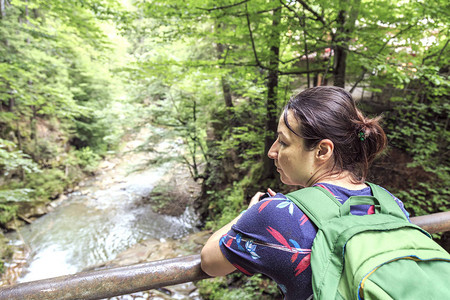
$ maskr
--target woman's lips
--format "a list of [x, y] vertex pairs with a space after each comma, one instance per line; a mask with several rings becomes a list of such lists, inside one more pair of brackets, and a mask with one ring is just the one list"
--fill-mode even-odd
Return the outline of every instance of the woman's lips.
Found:
[[281, 172], [281, 168], [279, 167], [278, 166], [275, 162], [275, 166], [278, 172]]

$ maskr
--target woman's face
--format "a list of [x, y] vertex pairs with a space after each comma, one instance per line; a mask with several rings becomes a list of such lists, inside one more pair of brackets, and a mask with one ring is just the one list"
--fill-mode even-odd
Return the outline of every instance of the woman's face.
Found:
[[[308, 151], [304, 145], [304, 140], [289, 130], [284, 121], [282, 115], [279, 120], [277, 132], [278, 136], [276, 140], [271, 147], [268, 153], [269, 158], [273, 159], [278, 172], [280, 173], [280, 178], [283, 183], [290, 185], [294, 185], [309, 186], [313, 184], [312, 180], [317, 171], [317, 167], [315, 163], [315, 150]], [[294, 130], [299, 128], [299, 123], [292, 114], [289, 110], [286, 117], [289, 124]]]

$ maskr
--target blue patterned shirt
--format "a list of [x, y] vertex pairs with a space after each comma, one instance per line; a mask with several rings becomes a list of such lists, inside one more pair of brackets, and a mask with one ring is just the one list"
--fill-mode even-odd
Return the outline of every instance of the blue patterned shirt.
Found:
[[[301, 210], [283, 194], [279, 193], [272, 197], [266, 198], [249, 208], [227, 234], [220, 239], [220, 249], [229, 262], [233, 264], [239, 271], [249, 276], [259, 272], [275, 280], [286, 299], [309, 299], [313, 294], [311, 282], [312, 273], [310, 265], [311, 249], [313, 241], [317, 233], [317, 228]], [[330, 184], [323, 183], [315, 185], [326, 189], [342, 203], [352, 196], [372, 196], [370, 186], [360, 190], [350, 190]], [[356, 205], [351, 207], [351, 213], [355, 215], [362, 215], [375, 213], [372, 205]], [[409, 215], [405, 210], [402, 202], [393, 196], [395, 200], [406, 215]]]

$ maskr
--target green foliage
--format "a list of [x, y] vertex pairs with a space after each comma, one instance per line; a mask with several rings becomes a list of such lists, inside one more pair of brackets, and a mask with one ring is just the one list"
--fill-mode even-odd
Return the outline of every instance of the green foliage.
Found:
[[201, 281], [197, 283], [201, 297], [205, 299], [215, 300], [216, 299], [227, 299], [231, 300], [236, 299], [274, 299], [281, 298], [281, 294], [278, 289], [276, 284], [272, 281], [264, 277], [260, 274], [257, 274], [251, 277], [247, 280], [243, 280], [243, 274], [231, 274], [226, 277], [220, 277]]
[[15, 217], [19, 207], [18, 204], [31, 201], [29, 194], [34, 191], [31, 189], [14, 189], [12, 190], [0, 190], [0, 224], [5, 224], [10, 221]]
[[[141, 149], [154, 152], [160, 156], [157, 160], [161, 162], [170, 159], [181, 159], [188, 166], [193, 178], [197, 179], [203, 177], [200, 166], [207, 161], [206, 125], [210, 122], [209, 115], [217, 106], [216, 101], [217, 83], [209, 68], [191, 68], [185, 65], [196, 59], [210, 58], [211, 52], [207, 47], [206, 41], [199, 41], [188, 37], [183, 41], [176, 40], [161, 44], [159, 40], [162, 28], [154, 28], [156, 21], [145, 19], [138, 19], [135, 26], [146, 29], [151, 28], [155, 29], [155, 33], [143, 36], [136, 35], [135, 31], [127, 33], [133, 46], [133, 54], [137, 62], [130, 71], [132, 75], [129, 85], [140, 113], [137, 117], [139, 126], [146, 123], [164, 128], [163, 136], [174, 144], [179, 145], [179, 149], [159, 153], [154, 147], [157, 141], [154, 135]], [[192, 46], [196, 41], [198, 45]]]
[[88, 147], [86, 147], [75, 151], [75, 157], [78, 159], [77, 164], [82, 167], [85, 171], [90, 172], [94, 171], [96, 168], [101, 158], [97, 153], [93, 152], [93, 150]]
[[405, 204], [406, 209], [414, 216], [424, 215], [444, 211], [448, 211], [450, 206], [450, 193], [448, 190], [448, 185], [443, 186], [443, 184], [439, 182], [420, 182], [417, 188], [410, 188], [412, 189], [397, 192], [396, 196], [401, 199]]
[[10, 221], [15, 217], [18, 210], [18, 205], [11, 204], [7, 203], [6, 204], [0, 203], [0, 224], [5, 224]]
[[[28, 155], [19, 150], [15, 150], [16, 146], [14, 143], [6, 140], [0, 139], [0, 166], [6, 179], [21, 171], [29, 174], [32, 173], [40, 173], [41, 171], [36, 163], [30, 159]], [[18, 209], [18, 203], [31, 201], [29, 195], [34, 190], [27, 188], [17, 188], [15, 189], [0, 189], [0, 224], [5, 224], [14, 218]], [[8, 151], [8, 149], [12, 149], [12, 151]]]
[[[255, 165], [261, 166], [265, 136], [269, 136], [268, 125], [277, 114], [293, 90], [317, 84], [320, 76], [324, 80], [335, 80], [341, 71], [337, 70], [337, 65], [343, 65], [347, 89], [364, 86], [382, 98], [380, 102], [394, 109], [388, 116], [388, 133], [393, 145], [408, 152], [413, 158], [410, 168], [421, 168], [439, 179], [417, 185], [407, 191], [399, 191], [401, 196], [406, 197], [407, 207], [415, 211], [430, 212], [443, 209], [447, 204], [438, 199], [448, 182], [448, 117], [448, 105], [445, 100], [448, 93], [448, 60], [447, 49], [448, 18], [444, 1], [436, 0], [425, 3], [414, 1], [317, 1], [312, 4], [308, 2], [284, 1], [276, 2], [255, 0], [232, 3], [228, 1], [205, 1], [201, 2], [171, 0], [167, 1], [135, 1], [139, 9], [132, 31], [128, 32], [136, 61], [133, 80], [139, 82], [135, 93], [137, 101], [150, 108], [148, 116], [144, 116], [148, 121], [174, 128], [173, 134], [182, 137], [190, 155], [186, 162], [192, 166], [197, 156], [206, 162], [204, 211], [211, 227], [223, 224], [245, 207], [246, 189], [257, 189], [254, 182], [246, 182]], [[268, 110], [269, 75], [277, 71], [275, 115]], [[278, 24], [274, 23], [275, 10], [281, 7], [281, 18]], [[279, 48], [279, 62], [272, 60], [274, 46]], [[193, 97], [200, 117], [192, 118]], [[409, 193], [418, 193], [417, 202]], [[344, 52], [346, 58], [337, 55], [340, 51]], [[224, 100], [228, 95], [232, 105]], [[264, 173], [260, 167], [257, 172]]]
[[0, 203], [22, 202], [26, 202], [31, 201], [30, 196], [29, 198], [29, 193], [34, 192], [32, 191], [34, 190], [25, 188], [25, 189], [4, 190], [0, 190]]
[[261, 167], [261, 162], [254, 164], [247, 176], [242, 179], [234, 181], [231, 186], [219, 191], [207, 191], [210, 200], [209, 203], [208, 208], [210, 219], [206, 224], [205, 228], [211, 228], [214, 230], [221, 228], [232, 220], [248, 206], [250, 199], [260, 187], [254, 185], [255, 179], [258, 175], [258, 171]]
[[72, 81], [70, 88], [73, 98], [77, 105], [78, 114], [74, 117], [70, 125], [72, 132], [71, 143], [77, 148], [89, 147], [99, 153], [104, 154], [117, 140], [114, 136], [120, 135], [121, 127], [119, 114], [123, 114], [114, 107], [116, 101], [113, 97], [119, 92], [116, 87], [111, 86], [115, 83], [120, 84], [113, 76], [109, 69], [104, 66], [105, 59], [95, 57], [96, 54], [94, 49], [90, 49], [90, 55], [86, 56], [83, 52], [79, 52], [76, 57], [73, 57], [73, 64], [69, 71], [69, 75]]
[[127, 24], [127, 15], [117, 0], [91, 0], [78, 2], [30, 0], [24, 1], [15, 0], [6, 2], [6, 9], [1, 11], [0, 22], [0, 169], [4, 176], [0, 182], [1, 226], [12, 218], [23, 203], [34, 203], [51, 200], [82, 176], [81, 172], [92, 172], [102, 156], [117, 146], [123, 133], [123, 127], [130, 122], [128, 110], [124, 108], [127, 98], [121, 77], [114, 70], [126, 64], [125, 40], [117, 35], [113, 22], [120, 22], [120, 28]]
[[153, 188], [150, 197], [149, 195], [150, 201], [152, 208], [152, 210], [159, 212], [173, 200], [170, 196], [173, 189], [171, 186], [165, 185], [158, 185]]
[[51, 198], [54, 198], [58, 195], [62, 193], [69, 184], [65, 175], [64, 172], [58, 169], [45, 169], [42, 173], [38, 174], [33, 173], [31, 174], [27, 174], [25, 179], [26, 187], [33, 190], [29, 195], [34, 199], [47, 201]]
[[[119, 124], [110, 122], [117, 119], [118, 112], [111, 109], [120, 91], [120, 80], [114, 79], [110, 69], [117, 66], [114, 55], [117, 49], [108, 49], [108, 40], [103, 29], [112, 31], [95, 17], [95, 13], [98, 17], [113, 16], [120, 17], [119, 5], [115, 0], [85, 2], [84, 6], [60, 1], [53, 1], [51, 5], [44, 1], [13, 1], [5, 10], [5, 17], [1, 18], [0, 44], [0, 96], [2, 107], [7, 107], [7, 112], [3, 108], [0, 114], [4, 115], [0, 128], [4, 128], [3, 134], [10, 134], [13, 129], [16, 140], [20, 139], [19, 135], [26, 137], [38, 144], [38, 129], [36, 125], [36, 118], [46, 119], [57, 118], [61, 123], [60, 129], [65, 131], [64, 135], [71, 135], [71, 143], [80, 148], [88, 146], [104, 153], [112, 144], [107, 137], [117, 134]], [[20, 128], [13, 122], [17, 120], [29, 120], [30, 127]], [[33, 153], [33, 157], [39, 159], [39, 147], [29, 151]], [[118, 10], [114, 13], [110, 10], [114, 7]]]
[[208, 191], [210, 201], [208, 207], [211, 211], [211, 215], [216, 216], [212, 221], [210, 221], [206, 224], [206, 228], [212, 228], [216, 230], [222, 227], [228, 223], [236, 217], [241, 211], [245, 209], [244, 196], [244, 191], [239, 183], [235, 183], [233, 187], [227, 188], [222, 191], [216, 192]]
[[0, 233], [0, 274], [4, 274], [3, 273], [5, 270], [5, 262], [12, 258], [13, 254], [13, 250], [11, 246], [9, 245], [8, 244], [8, 240], [4, 237], [3, 233]]
[[440, 67], [424, 66], [416, 72], [415, 77], [408, 84], [408, 88], [414, 92], [397, 91], [403, 94], [392, 97], [394, 108], [388, 115], [388, 135], [392, 145], [405, 151], [412, 157], [412, 161], [407, 167], [423, 169], [428, 175], [428, 180], [417, 183], [408, 190], [398, 192], [399, 196], [405, 203], [406, 207], [416, 215], [429, 214], [450, 209], [450, 196], [448, 189], [450, 182], [450, 155], [448, 151], [450, 144], [450, 134], [448, 128], [448, 117], [450, 113], [450, 106], [446, 97], [450, 89], [450, 82], [447, 74], [441, 72]]
[[[40, 171], [38, 165], [26, 154], [25, 154], [20, 150], [15, 150], [17, 146], [13, 142], [6, 140], [0, 138], [0, 170], [2, 170], [4, 176], [8, 176], [12, 172], [22, 170], [27, 173], [38, 172]], [[12, 149], [12, 151], [8, 151], [8, 149]]]
[[[158, 138], [171, 140], [172, 147], [156, 149], [157, 135], [140, 148], [158, 155], [152, 162], [176, 159], [184, 161], [195, 179], [204, 179], [203, 217], [208, 219], [207, 227], [217, 228], [231, 220], [243, 209], [254, 191], [263, 188], [274, 176], [265, 172], [264, 149], [268, 144], [266, 138], [272, 135], [280, 110], [294, 90], [342, 78], [347, 89], [365, 86], [391, 110], [387, 115], [387, 131], [392, 145], [407, 152], [413, 158], [409, 168], [421, 170], [426, 178], [406, 190], [395, 191], [414, 215], [449, 210], [449, 187], [448, 74], [448, 4], [442, 0], [416, 1], [319, 0], [315, 1], [274, 1], [256, 0], [231, 2], [227, 0], [197, 2], [193, 0], [137, 1], [97, 0], [75, 1], [11, 0], [0, 17], [0, 168], [3, 173], [0, 196], [0, 223], [13, 217], [20, 202], [31, 200], [46, 200], [55, 196], [79, 177], [81, 171], [92, 172], [101, 157], [115, 148], [124, 130], [147, 125], [163, 127]], [[234, 297], [246, 297], [243, 291], [233, 290]], [[116, 34], [115, 24], [128, 40]], [[248, 288], [253, 296], [259, 283]], [[121, 3], [129, 7], [131, 12], [124, 12]]]

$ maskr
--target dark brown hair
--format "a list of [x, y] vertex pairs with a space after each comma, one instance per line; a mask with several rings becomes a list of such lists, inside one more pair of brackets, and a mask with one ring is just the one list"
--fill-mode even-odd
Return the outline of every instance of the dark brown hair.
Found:
[[[283, 116], [286, 126], [295, 134], [304, 139], [305, 147], [311, 151], [322, 139], [330, 139], [334, 144], [334, 165], [331, 171], [334, 174], [347, 170], [352, 174], [354, 182], [362, 182], [366, 179], [369, 167], [377, 155], [385, 149], [387, 142], [387, 138], [379, 123], [380, 117], [374, 118], [367, 118], [357, 109], [351, 94], [341, 88], [332, 86], [321, 86], [304, 90], [290, 99], [284, 110]], [[287, 111], [291, 111], [299, 123], [299, 128], [292, 128], [287, 121]]]

